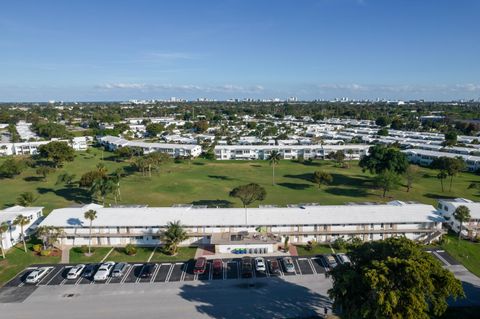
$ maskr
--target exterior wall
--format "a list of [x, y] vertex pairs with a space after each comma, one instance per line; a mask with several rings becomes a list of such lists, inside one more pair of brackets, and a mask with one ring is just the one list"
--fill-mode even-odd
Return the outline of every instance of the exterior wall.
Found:
[[[3, 247], [6, 250], [14, 246], [21, 241], [21, 227], [13, 224], [14, 218], [6, 222], [10, 226], [7, 232], [3, 234], [3, 238], [1, 238]], [[40, 219], [43, 215], [42, 209], [40, 209], [36, 212], [32, 212], [28, 214], [22, 213], [22, 214], [30, 219], [30, 223], [24, 226], [24, 235], [27, 236], [38, 223]], [[0, 210], [0, 214], [2, 213]], [[17, 216], [21, 214], [19, 213]]]

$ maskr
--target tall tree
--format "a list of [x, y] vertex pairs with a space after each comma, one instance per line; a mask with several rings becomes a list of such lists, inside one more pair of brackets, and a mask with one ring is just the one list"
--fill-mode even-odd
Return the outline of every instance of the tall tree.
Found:
[[4, 234], [9, 230], [9, 226], [6, 222], [2, 222], [0, 225], [0, 246], [2, 253], [2, 258], [5, 259], [5, 250], [3, 245], [4, 239]]
[[334, 307], [342, 310], [342, 318], [348, 319], [367, 318], [393, 318], [428, 319], [432, 316], [439, 316], [446, 311], [448, 298], [455, 298], [464, 296], [463, 289], [460, 281], [448, 270], [443, 268], [437, 260], [412, 241], [403, 237], [395, 237], [380, 241], [368, 242], [352, 249], [348, 254], [353, 263], [339, 265], [332, 270], [333, 288], [328, 291], [329, 295], [334, 301]]
[[26, 207], [31, 206], [36, 199], [35, 198], [33, 193], [31, 192], [23, 192], [25, 193], [21, 193], [17, 198], [17, 203], [22, 206]]
[[359, 165], [364, 171], [368, 170], [372, 173], [378, 174], [383, 172], [387, 170], [394, 172], [397, 174], [404, 174], [409, 164], [408, 161], [407, 156], [398, 149], [394, 147], [390, 147], [383, 145], [375, 145], [369, 148], [369, 155], [363, 156], [360, 160]]
[[314, 181], [318, 186], [320, 189], [321, 185], [326, 185], [330, 184], [333, 180], [333, 179], [332, 175], [324, 171], [315, 171], [313, 174], [313, 179]]
[[89, 210], [84, 213], [84, 218], [88, 220], [89, 220], [89, 240], [88, 253], [90, 256], [91, 252], [91, 242], [92, 226], [93, 222], [97, 217], [97, 212], [94, 210]]
[[66, 142], [52, 141], [52, 142], [39, 146], [39, 153], [40, 157], [52, 161], [56, 169], [65, 162], [74, 160], [74, 152], [73, 148], [69, 146]]
[[444, 185], [443, 181], [447, 178], [448, 175], [447, 174], [444, 170], [441, 170], [437, 175], [437, 179], [439, 179], [441, 184], [441, 189], [443, 193], [444, 191]]
[[395, 189], [399, 186], [400, 179], [399, 175], [392, 171], [386, 170], [377, 175], [375, 179], [375, 184], [383, 190], [383, 194], [382, 197], [385, 198], [387, 192]]
[[59, 237], [63, 235], [64, 235], [64, 233], [59, 227], [49, 226], [39, 226], [36, 230], [36, 236], [42, 241], [44, 250], [45, 249], [47, 249], [51, 247], [57, 242]]
[[[463, 159], [459, 157], [457, 158], [452, 158], [443, 156], [433, 160], [430, 166], [433, 169], [437, 169], [443, 172], [441, 176], [446, 175], [444, 179], [448, 176], [450, 177], [449, 191], [451, 191], [452, 186], [453, 182], [453, 177], [466, 168], [466, 165]], [[441, 180], [442, 184], [443, 182], [442, 178]], [[443, 185], [442, 190], [443, 192]]]
[[273, 150], [269, 155], [267, 158], [267, 159], [272, 167], [272, 185], [275, 185], [275, 166], [278, 165], [281, 159], [281, 155], [277, 150]]
[[343, 150], [337, 150], [339, 151], [332, 152], [327, 155], [327, 158], [330, 159], [334, 160], [338, 166], [343, 166], [346, 157]]
[[460, 224], [460, 229], [458, 235], [459, 240], [461, 237], [461, 233], [463, 229], [463, 223], [470, 220], [471, 217], [469, 208], [463, 205], [460, 206], [455, 209], [453, 216]]
[[105, 205], [105, 200], [106, 196], [115, 192], [116, 190], [116, 184], [112, 179], [108, 178], [99, 178], [94, 181], [90, 189], [90, 191], [93, 196], [98, 195], [100, 196], [102, 201], [102, 205]]
[[243, 185], [236, 187], [230, 191], [229, 196], [234, 197], [240, 199], [244, 207], [245, 211], [245, 218], [247, 223], [247, 206], [258, 200], [259, 201], [263, 201], [266, 197], [266, 189], [261, 186], [255, 183], [251, 183], [249, 184]]
[[452, 146], [456, 144], [457, 144], [457, 134], [454, 130], [446, 132], [444, 137], [445, 139], [443, 143], [443, 145], [448, 146]]
[[419, 167], [419, 166], [410, 164], [412, 165], [410, 165], [408, 166], [405, 172], [406, 183], [407, 187], [407, 191], [408, 193], [413, 186], [414, 182], [418, 179]]
[[23, 244], [25, 253], [26, 251], [27, 253], [27, 249], [26, 245], [24, 227], [26, 226], [30, 223], [30, 219], [26, 216], [22, 215], [19, 215], [14, 219], [13, 224], [20, 227], [20, 234]]
[[168, 222], [167, 228], [161, 235], [163, 241], [165, 246], [165, 250], [172, 255], [176, 255], [178, 247], [180, 243], [187, 239], [187, 234], [183, 227], [180, 223], [180, 221]]

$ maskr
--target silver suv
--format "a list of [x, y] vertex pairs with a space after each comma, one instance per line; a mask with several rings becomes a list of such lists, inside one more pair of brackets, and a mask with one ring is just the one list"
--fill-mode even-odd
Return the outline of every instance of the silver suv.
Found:
[[130, 266], [129, 264], [124, 262], [119, 262], [121, 263], [117, 263], [114, 267], [111, 275], [113, 278], [117, 278], [123, 276], [123, 275]]

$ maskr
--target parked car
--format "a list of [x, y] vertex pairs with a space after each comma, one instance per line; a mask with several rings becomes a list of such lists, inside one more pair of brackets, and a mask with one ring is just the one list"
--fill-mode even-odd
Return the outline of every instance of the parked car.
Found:
[[194, 274], [203, 274], [206, 270], [207, 263], [207, 259], [205, 257], [202, 257], [198, 258], [195, 264], [194, 270]]
[[67, 279], [72, 280], [77, 279], [81, 274], [85, 268], [85, 264], [80, 264], [71, 268], [67, 274]]
[[241, 274], [243, 278], [251, 278], [253, 275], [253, 271], [252, 258], [250, 257], [243, 257], [241, 261]]
[[270, 273], [276, 275], [280, 275], [281, 273], [281, 271], [279, 263], [276, 259], [272, 259], [274, 260], [268, 260], [269, 268]]
[[40, 268], [33, 270], [26, 278], [25, 282], [29, 284], [35, 284], [39, 282], [43, 277], [45, 277], [50, 270], [54, 268], [52, 267], [40, 267]]
[[129, 264], [124, 262], [119, 262], [121, 263], [117, 263], [114, 267], [111, 276], [114, 278], [118, 278], [122, 276], [127, 270], [130, 266]]
[[214, 259], [212, 264], [213, 268], [213, 275], [220, 276], [218, 275], [222, 275], [223, 269], [223, 261], [220, 259]]
[[323, 255], [323, 260], [326, 266], [331, 269], [335, 268], [337, 265], [337, 263], [333, 255]]
[[98, 264], [87, 264], [83, 272], [82, 276], [86, 278], [93, 278], [94, 274], [95, 274], [98, 267]]
[[264, 258], [260, 257], [256, 257], [258, 258], [255, 258], [255, 267], [257, 271], [262, 272], [266, 271], [266, 267]]
[[288, 273], [294, 273], [295, 271], [295, 269], [292, 258], [290, 257], [285, 257], [281, 259], [285, 270]]
[[350, 259], [347, 255], [343, 253], [338, 253], [340, 254], [336, 254], [337, 259], [340, 264], [351, 264], [351, 260]]
[[114, 262], [110, 261], [102, 264], [101, 265], [97, 271], [94, 276], [94, 280], [97, 281], [103, 281], [107, 279], [111, 272], [115, 264]]
[[143, 269], [140, 275], [141, 278], [149, 278], [151, 277], [153, 273], [155, 268], [155, 264], [153, 263], [148, 263], [143, 266]]

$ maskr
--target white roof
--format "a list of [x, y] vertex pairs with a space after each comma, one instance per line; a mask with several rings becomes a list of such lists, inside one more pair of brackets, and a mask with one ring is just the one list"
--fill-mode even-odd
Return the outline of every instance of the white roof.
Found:
[[471, 161], [480, 162], [480, 156], [467, 155], [454, 153], [451, 153], [436, 151], [417, 149], [410, 149], [406, 150], [402, 150], [402, 152], [406, 153], [415, 154], [434, 157], [444, 157], [455, 158], [459, 157], [463, 158], [463, 160], [467, 161]]
[[[436, 209], [432, 205], [418, 204], [407, 204], [400, 202], [390, 204], [374, 205], [346, 205], [324, 206], [284, 207], [273, 207], [249, 208], [247, 212], [248, 223], [246, 223], [245, 212], [244, 208], [205, 208], [183, 207], [134, 207], [96, 208], [97, 216], [93, 223], [95, 226], [112, 227], [128, 226], [132, 227], [151, 226], [163, 226], [169, 222], [179, 220], [184, 226], [199, 226], [284, 225], [345, 224], [396, 223], [420, 223], [444, 220], [437, 213]], [[65, 208], [53, 210], [43, 221], [41, 225], [46, 225], [62, 227], [75, 227], [82, 226], [87, 227], [89, 223], [84, 217], [84, 212], [92, 207]]]
[[20, 215], [29, 216], [43, 210], [43, 207], [25, 207], [16, 205], [2, 210], [0, 210], [0, 223], [12, 221], [18, 216]]
[[346, 144], [344, 145], [216, 145], [214, 149], [236, 149], [267, 150], [290, 149], [318, 149], [335, 150], [354, 149], [365, 150], [370, 148], [370, 145], [350, 144]]
[[110, 136], [106, 136], [98, 138], [103, 142], [106, 142], [112, 144], [124, 147], [125, 146], [137, 147], [146, 148], [153, 148], [162, 149], [169, 148], [190, 149], [194, 149], [199, 147], [198, 145], [184, 144], [180, 144], [158, 143], [151, 143], [140, 141], [131, 141], [123, 139], [118, 137]]

